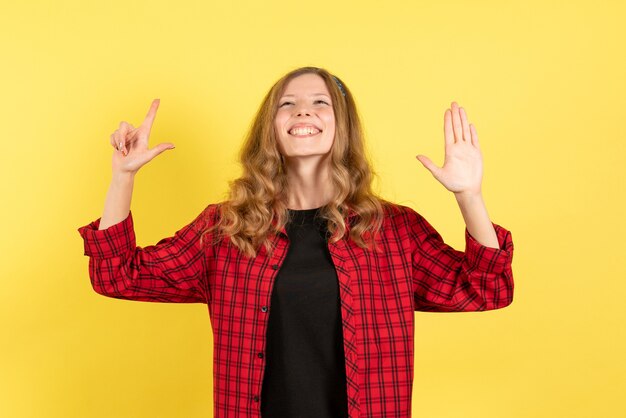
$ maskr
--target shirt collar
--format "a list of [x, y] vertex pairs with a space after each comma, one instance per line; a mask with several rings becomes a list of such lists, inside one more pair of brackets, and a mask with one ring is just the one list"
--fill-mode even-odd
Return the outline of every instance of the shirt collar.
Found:
[[[346, 232], [348, 232], [352, 223], [354, 218], [358, 215], [357, 212], [350, 208], [349, 210], [348, 208], [348, 213], [345, 219], [346, 221]], [[288, 236], [285, 225], [279, 231], [282, 235], [287, 236]]]

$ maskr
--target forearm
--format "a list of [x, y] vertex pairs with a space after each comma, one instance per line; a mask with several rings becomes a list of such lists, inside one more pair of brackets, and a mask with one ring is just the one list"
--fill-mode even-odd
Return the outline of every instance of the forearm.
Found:
[[462, 213], [469, 234], [480, 243], [485, 246], [495, 248], [499, 248], [499, 244], [495, 230], [491, 221], [488, 215], [482, 194], [469, 194], [455, 193], [455, 197]]
[[105, 229], [122, 221], [129, 215], [131, 201], [134, 182], [134, 174], [130, 173], [118, 174], [114, 173], [111, 182], [105, 201], [104, 211], [98, 229], [100, 230]]

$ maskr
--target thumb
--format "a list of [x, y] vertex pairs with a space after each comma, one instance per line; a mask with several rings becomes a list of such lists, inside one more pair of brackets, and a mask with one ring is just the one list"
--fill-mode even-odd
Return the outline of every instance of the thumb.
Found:
[[434, 177], [437, 177], [440, 170], [440, 168], [435, 165], [429, 158], [423, 155], [417, 155], [416, 157], [431, 173]]
[[161, 153], [167, 150], [175, 148], [174, 144], [170, 143], [162, 143], [157, 145], [150, 150], [151, 155], [151, 159], [155, 157]]

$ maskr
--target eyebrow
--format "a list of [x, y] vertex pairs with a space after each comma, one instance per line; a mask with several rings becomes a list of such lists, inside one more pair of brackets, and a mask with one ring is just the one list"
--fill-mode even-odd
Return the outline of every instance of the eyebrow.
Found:
[[[322, 93], [318, 93], [314, 94], [308, 96], [310, 97], [315, 96], [322, 96], [331, 97], [326, 94]], [[288, 97], [294, 97], [296, 96], [292, 94], [289, 94], [281, 96], [281, 98]]]

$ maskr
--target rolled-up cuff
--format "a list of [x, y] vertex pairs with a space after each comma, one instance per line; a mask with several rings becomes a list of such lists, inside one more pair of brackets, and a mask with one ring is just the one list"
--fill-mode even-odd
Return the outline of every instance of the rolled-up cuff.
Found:
[[120, 222], [102, 230], [98, 230], [101, 218], [79, 228], [78, 231], [84, 240], [84, 255], [91, 257], [104, 258], [109, 258], [119, 256], [130, 250], [135, 248], [136, 244], [132, 214], [130, 210], [127, 218]]
[[481, 271], [499, 274], [503, 272], [506, 267], [512, 262], [513, 246], [511, 232], [504, 228], [492, 222], [498, 239], [499, 248], [494, 248], [485, 246], [480, 243], [468, 232], [467, 228], [465, 228], [466, 251], [465, 252], [469, 265], [473, 268]]

